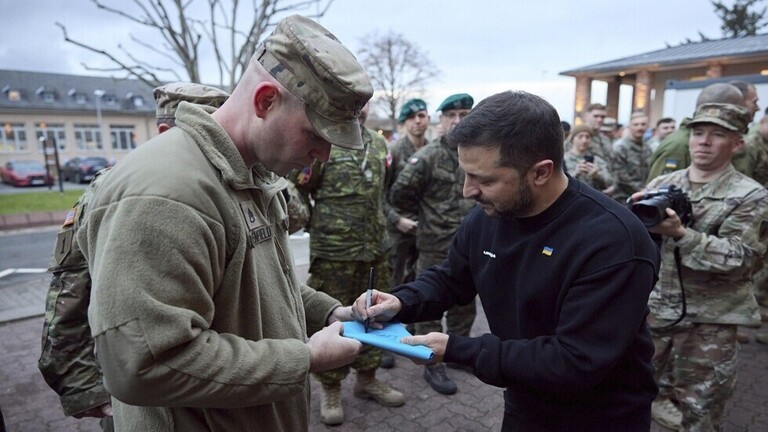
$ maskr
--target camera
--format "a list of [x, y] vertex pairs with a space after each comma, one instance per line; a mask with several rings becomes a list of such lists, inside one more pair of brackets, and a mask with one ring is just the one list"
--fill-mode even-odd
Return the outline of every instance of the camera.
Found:
[[594, 161], [594, 156], [590, 154], [585, 154], [583, 158], [584, 162], [591, 163], [595, 162]]
[[651, 228], [655, 226], [667, 217], [666, 212], [666, 208], [670, 208], [676, 212], [681, 221], [684, 226], [690, 226], [693, 222], [693, 215], [691, 203], [686, 193], [681, 189], [673, 184], [653, 191], [646, 192], [643, 199], [630, 205], [630, 209], [643, 223], [647, 228]]

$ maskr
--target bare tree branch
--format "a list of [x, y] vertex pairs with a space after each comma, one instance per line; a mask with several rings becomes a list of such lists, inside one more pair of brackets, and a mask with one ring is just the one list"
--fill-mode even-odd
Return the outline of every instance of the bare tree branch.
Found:
[[[87, 41], [75, 40], [69, 37], [64, 24], [56, 23], [63, 31], [65, 41], [105, 57], [130, 76], [149, 82], [161, 83], [160, 76], [172, 76], [194, 82], [201, 82], [201, 59], [211, 59], [218, 72], [219, 86], [226, 90], [231, 90], [246, 68], [257, 46], [270, 29], [274, 27], [280, 19], [291, 12], [313, 9], [303, 15], [317, 18], [327, 12], [334, 0], [251, 0], [247, 6], [240, 0], [207, 0], [207, 5], [197, 9], [191, 9], [202, 0], [134, 0], [111, 7], [100, 0], [89, 0], [96, 8], [115, 15], [133, 25], [143, 27], [158, 33], [163, 43], [149, 42], [131, 35], [130, 42], [140, 49], [118, 47], [118, 53], [111, 49], [100, 48]], [[158, 55], [162, 61], [150, 61], [147, 54]], [[208, 54], [202, 54], [200, 50], [208, 50]], [[107, 70], [87, 67], [90, 70]]]
[[384, 109], [392, 124], [393, 130], [397, 128], [397, 110], [399, 106], [407, 97], [423, 93], [426, 83], [439, 75], [439, 71], [424, 52], [400, 34], [391, 32], [383, 36], [373, 33], [365, 36], [360, 44], [364, 47], [359, 51], [360, 61], [367, 71], [372, 82], [374, 89], [380, 91], [381, 95], [373, 102]]

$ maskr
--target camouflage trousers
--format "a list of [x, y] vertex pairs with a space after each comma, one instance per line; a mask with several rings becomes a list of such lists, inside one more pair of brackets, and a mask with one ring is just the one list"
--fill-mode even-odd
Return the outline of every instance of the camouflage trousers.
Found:
[[653, 358], [659, 390], [659, 399], [668, 398], [678, 405], [683, 416], [683, 426], [685, 431], [718, 431], [721, 427], [726, 401], [733, 394], [736, 384], [738, 345], [736, 341], [737, 325], [692, 323], [684, 321], [671, 329], [652, 330], [655, 352]]
[[405, 234], [395, 229], [389, 231], [391, 245], [389, 253], [389, 261], [392, 272], [392, 286], [393, 288], [401, 284], [415, 280], [416, 271], [415, 267], [418, 256], [418, 250], [416, 247], [416, 240], [415, 235]]
[[765, 262], [768, 261], [768, 253], [757, 266], [753, 275], [753, 284], [754, 294], [757, 300], [758, 304], [764, 307], [768, 307], [768, 264]]
[[[317, 290], [325, 293], [340, 301], [344, 305], [350, 305], [362, 294], [366, 291], [371, 266], [375, 268], [375, 289], [384, 292], [390, 292], [391, 274], [386, 255], [382, 255], [378, 260], [372, 262], [354, 261], [333, 261], [321, 258], [313, 258], [309, 270], [310, 275], [307, 284]], [[361, 351], [352, 364], [324, 372], [314, 374], [315, 378], [323, 384], [334, 384], [343, 380], [350, 373], [350, 367], [360, 371], [375, 370], [381, 365], [381, 350], [363, 344]]]
[[[445, 312], [446, 328], [444, 331], [441, 320], [420, 322], [415, 324], [415, 330], [417, 334], [424, 335], [433, 332], [452, 333], [464, 336], [469, 336], [470, 331], [476, 316], [476, 304], [474, 301], [467, 305], [455, 305]], [[435, 265], [442, 263], [446, 257], [445, 254], [440, 254], [421, 251], [418, 258], [416, 268], [419, 275], [427, 269]]]

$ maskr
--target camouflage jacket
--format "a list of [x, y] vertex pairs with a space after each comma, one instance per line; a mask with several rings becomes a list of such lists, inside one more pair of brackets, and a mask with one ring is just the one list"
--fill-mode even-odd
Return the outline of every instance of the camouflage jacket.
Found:
[[392, 185], [406, 165], [410, 158], [417, 150], [407, 136], [405, 136], [389, 146], [389, 150], [391, 162], [390, 163], [387, 190], [385, 197], [385, 212], [388, 224], [388, 228], [395, 230], [394, 225], [399, 221], [400, 217], [406, 217], [413, 220], [417, 220], [418, 215], [415, 213], [409, 213], [403, 209], [398, 209], [393, 206], [389, 195]]
[[97, 176], [69, 213], [58, 235], [49, 269], [53, 274], [46, 298], [46, 308], [42, 339], [42, 352], [38, 362], [38, 367], [49, 386], [58, 393], [65, 415], [78, 417], [80, 413], [110, 402], [110, 397], [103, 385], [101, 370], [96, 360], [87, 313], [90, 301], [91, 279], [87, 262], [76, 241], [76, 233], [82, 223], [93, 193], [105, 176], [103, 170]]
[[577, 172], [577, 165], [583, 160], [584, 156], [574, 154], [570, 151], [564, 153], [564, 163], [568, 173], [577, 179], [600, 191], [604, 190], [613, 184], [613, 181], [606, 162], [603, 158], [597, 155], [594, 155], [594, 162], [597, 166], [598, 170], [595, 176], [589, 176], [588, 174], [581, 172]]
[[645, 182], [649, 182], [660, 175], [669, 173], [686, 168], [690, 165], [690, 159], [688, 143], [689, 142], [690, 132], [687, 126], [691, 119], [686, 118], [681, 121], [680, 127], [665, 137], [657, 149], [653, 152], [649, 161], [649, 171]]
[[613, 149], [613, 144], [611, 140], [601, 134], [599, 130], [595, 129], [593, 132], [591, 140], [588, 149], [589, 152], [594, 155], [600, 156], [608, 165], [609, 171], [611, 168]]
[[662, 320], [675, 320], [681, 313], [681, 300], [677, 269], [674, 258], [674, 247], [680, 247], [682, 277], [684, 286], [687, 309], [687, 319], [693, 322], [748, 325], [760, 323], [758, 307], [752, 291], [752, 270], [754, 261], [765, 253], [768, 242], [768, 191], [752, 180], [730, 167], [717, 178], [694, 191], [688, 179], [688, 170], [681, 170], [655, 179], [648, 185], [648, 189], [655, 189], [662, 185], [677, 185], [689, 194], [693, 209], [694, 225], [686, 230], [686, 234], [676, 242], [672, 238], [664, 237], [662, 247], [662, 261], [659, 280], [649, 299], [650, 312]]
[[390, 199], [393, 206], [401, 212], [418, 214], [419, 224], [417, 230], [417, 247], [420, 252], [447, 254], [452, 239], [464, 217], [474, 205], [473, 201], [463, 197], [464, 171], [459, 167], [457, 147], [448, 143], [445, 138], [429, 143], [413, 155], [395, 181], [390, 191]]
[[648, 161], [651, 155], [650, 149], [644, 142], [637, 143], [628, 138], [624, 138], [615, 142], [613, 148], [612, 175], [616, 188], [612, 198], [618, 201], [623, 202], [633, 193], [643, 188], [646, 179], [648, 175]]
[[384, 138], [367, 128], [363, 128], [364, 150], [355, 150], [333, 147], [329, 161], [325, 163], [315, 162], [312, 166], [293, 174], [292, 179], [307, 203], [311, 197], [312, 203], [309, 227], [311, 259], [317, 257], [338, 261], [373, 261], [386, 252], [389, 243], [383, 208], [383, 201], [387, 171], [388, 150]]

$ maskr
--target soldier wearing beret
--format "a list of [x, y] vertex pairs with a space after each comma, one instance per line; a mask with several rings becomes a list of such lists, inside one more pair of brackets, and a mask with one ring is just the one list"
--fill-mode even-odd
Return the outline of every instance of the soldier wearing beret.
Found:
[[118, 430], [166, 431], [307, 430], [309, 418], [309, 374], [333, 369], [352, 362], [360, 351], [361, 343], [341, 336], [341, 321], [351, 319], [351, 309], [298, 281], [288, 243], [288, 223], [283, 174], [328, 159], [332, 145], [353, 149], [363, 148], [358, 116], [374, 91], [363, 68], [333, 34], [312, 20], [296, 15], [283, 19], [257, 49], [229, 99], [213, 113], [192, 104], [180, 103], [176, 113], [176, 127], [145, 142], [114, 167], [93, 195], [77, 241], [87, 259], [92, 279], [91, 305], [88, 318], [106, 389], [111, 394], [115, 425]]
[[[666, 208], [666, 218], [649, 230], [662, 236], [662, 262], [659, 279], [649, 299], [651, 329], [655, 347], [654, 362], [661, 391], [653, 406], [653, 418], [667, 427], [689, 430], [721, 430], [725, 404], [735, 388], [737, 365], [737, 325], [759, 325], [760, 318], [752, 284], [752, 271], [755, 260], [761, 259], [768, 243], [768, 192], [758, 183], [735, 170], [731, 162], [733, 155], [743, 147], [742, 135], [749, 121], [749, 113], [742, 107], [730, 104], [706, 103], [698, 106], [694, 116], [686, 125], [690, 132], [689, 145], [691, 166], [656, 178], [647, 185], [646, 191], [673, 185], [687, 193], [692, 205], [693, 223], [687, 226], [673, 209]], [[633, 200], [643, 199], [644, 193], [635, 193]], [[681, 414], [676, 417], [670, 414], [678, 410]]]
[[[418, 255], [418, 251], [416, 247], [415, 232], [418, 223], [416, 214], [401, 212], [392, 207], [388, 193], [385, 200], [385, 209], [391, 245], [390, 254], [390, 262], [392, 270], [392, 285], [395, 286], [406, 281], [412, 280], [415, 276], [415, 266]], [[404, 136], [389, 146], [390, 162], [388, 192], [391, 187], [391, 183], [395, 180], [406, 164], [408, 160], [415, 152], [426, 144], [425, 134], [429, 124], [429, 117], [426, 102], [418, 98], [410, 100], [403, 104], [397, 121], [404, 126]]]
[[[91, 280], [87, 262], [73, 238], [83, 219], [91, 197], [110, 168], [99, 172], [86, 191], [77, 201], [60, 230], [49, 269], [53, 274], [47, 295], [45, 320], [43, 329], [42, 352], [37, 364], [46, 381], [59, 395], [65, 415], [77, 417], [101, 417], [103, 430], [112, 430], [111, 407], [109, 395], [104, 388], [101, 373], [93, 351], [93, 344], [87, 319], [87, 311], [90, 298]], [[175, 126], [175, 113], [179, 103], [183, 101], [213, 108], [219, 108], [230, 94], [216, 88], [199, 84], [176, 82], [155, 88], [153, 92], [156, 104], [157, 132], [162, 133]]]
[[[440, 122], [446, 134], [427, 145], [413, 154], [397, 177], [390, 191], [390, 201], [397, 212], [417, 215], [419, 223], [416, 233], [416, 246], [419, 252], [416, 267], [417, 274], [445, 260], [452, 240], [462, 221], [473, 205], [472, 201], [463, 197], [464, 171], [459, 167], [457, 146], [446, 138], [463, 117], [468, 114], [474, 102], [470, 95], [462, 93], [452, 95], [445, 99], [438, 109], [441, 113]], [[468, 305], [452, 307], [446, 314], [448, 332], [468, 336], [476, 314], [474, 301]], [[456, 384], [447, 376], [443, 363], [425, 365], [424, 378], [436, 392], [453, 395], [457, 390]], [[416, 324], [416, 333], [421, 334], [443, 331], [441, 320]]]

